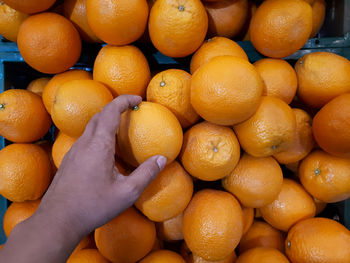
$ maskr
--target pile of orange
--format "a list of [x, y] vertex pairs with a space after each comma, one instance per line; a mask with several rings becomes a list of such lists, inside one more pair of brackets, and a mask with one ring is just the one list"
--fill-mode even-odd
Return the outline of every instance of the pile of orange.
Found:
[[[319, 216], [328, 204], [350, 199], [350, 60], [330, 52], [314, 52], [301, 57], [294, 66], [283, 59], [300, 49], [310, 37], [314, 37], [322, 26], [326, 5], [325, 0], [185, 0], [64, 0], [62, 4], [53, 0], [37, 1], [4, 0], [0, 4], [0, 34], [9, 40], [16, 41], [23, 59], [37, 71], [48, 74], [32, 81], [26, 89], [10, 89], [0, 94], [0, 135], [10, 142], [0, 153], [0, 194], [13, 202], [4, 216], [4, 231], [8, 237], [14, 227], [34, 214], [56, 171], [72, 146], [81, 135], [90, 119], [112, 100], [122, 94], [141, 95], [143, 102], [122, 114], [116, 147], [116, 167], [125, 175], [153, 155], [165, 155], [168, 165], [145, 190], [133, 206], [83, 239], [66, 263], [170, 263], [327, 262], [350, 263], [350, 231], [337, 221]], [[187, 57], [190, 63], [182, 64], [183, 69], [165, 68], [161, 71], [151, 63], [147, 52], [143, 53], [151, 45], [165, 55], [176, 58]], [[92, 70], [72, 68], [80, 58], [82, 42], [105, 43], [96, 56]], [[266, 57], [252, 64], [245, 52], [235, 41], [243, 39], [251, 41], [256, 50]], [[40, 141], [54, 124], [56, 128], [54, 144]]]

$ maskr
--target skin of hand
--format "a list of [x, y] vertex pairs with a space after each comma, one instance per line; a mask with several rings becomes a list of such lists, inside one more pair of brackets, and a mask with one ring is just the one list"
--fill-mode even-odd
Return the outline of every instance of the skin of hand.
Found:
[[147, 186], [158, 174], [164, 167], [166, 163], [166, 158], [160, 155], [151, 157], [142, 164], [129, 176], [121, 175], [115, 165], [115, 155], [116, 133], [119, 129], [120, 117], [124, 111], [139, 104], [142, 100], [140, 96], [121, 95], [105, 107], [90, 120], [83, 134], [77, 141], [66, 155], [48, 190], [44, 196], [36, 213], [30, 218], [14, 228], [5, 246], [0, 253], [0, 262], [13, 263], [48, 263], [64, 263], [80, 240], [96, 228], [103, 225], [118, 215], [135, 202]]

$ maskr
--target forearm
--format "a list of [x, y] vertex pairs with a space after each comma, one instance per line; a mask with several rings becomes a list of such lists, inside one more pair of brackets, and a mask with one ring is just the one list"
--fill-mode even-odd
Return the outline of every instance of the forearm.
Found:
[[60, 222], [52, 216], [43, 214], [35, 214], [34, 216], [14, 228], [5, 246], [0, 254], [0, 262], [13, 263], [65, 263], [67, 259], [78, 243], [83, 238], [83, 234], [81, 235], [73, 230], [63, 222]]

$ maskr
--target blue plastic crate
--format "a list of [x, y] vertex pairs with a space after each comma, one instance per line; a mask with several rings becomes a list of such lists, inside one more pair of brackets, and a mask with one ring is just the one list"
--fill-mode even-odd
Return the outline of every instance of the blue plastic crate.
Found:
[[[0, 40], [0, 93], [10, 88], [9, 79], [11, 70], [18, 73], [12, 81], [17, 82], [16, 89], [20, 85], [24, 88], [31, 80], [44, 75], [31, 69], [25, 64], [23, 59], [18, 50], [16, 43], [8, 42]], [[304, 55], [312, 52], [325, 51], [334, 53], [350, 59], [350, 32], [343, 37], [339, 38], [320, 38], [310, 39], [303, 48], [285, 59], [289, 61], [295, 61]], [[171, 67], [188, 70], [189, 66], [189, 58], [174, 59], [163, 55], [153, 49], [140, 47], [149, 61], [151, 68], [164, 69]], [[74, 68], [81, 68], [90, 71], [98, 51], [102, 45], [84, 46], [82, 55], [79, 61]], [[350, 199], [333, 205], [339, 212], [341, 221], [350, 229]], [[254, 62], [264, 57], [256, 51], [250, 42], [237, 42], [246, 52], [251, 62]], [[2, 221], [5, 212], [7, 208], [7, 200], [0, 196], [0, 245], [6, 241], [6, 237], [3, 232]], [[0, 136], [0, 149], [6, 146], [4, 138]], [[20, 75], [25, 72], [24, 76]]]

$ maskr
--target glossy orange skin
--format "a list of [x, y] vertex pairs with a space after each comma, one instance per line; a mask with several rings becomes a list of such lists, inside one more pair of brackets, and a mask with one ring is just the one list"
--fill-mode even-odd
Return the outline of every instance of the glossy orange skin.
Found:
[[283, 177], [282, 169], [274, 158], [270, 157], [259, 158], [244, 154], [233, 171], [222, 180], [222, 184], [225, 189], [235, 195], [242, 205], [253, 208], [259, 208], [269, 204], [275, 200], [282, 189]]
[[174, 57], [184, 57], [190, 55], [198, 49], [202, 43], [206, 35], [208, 26], [208, 17], [205, 8], [200, 0], [189, 0], [180, 2], [176, 0], [157, 0], [153, 6], [150, 13], [148, 25], [150, 37], [153, 44], [160, 52], [167, 56]]
[[69, 136], [61, 132], [61, 133], [57, 136], [52, 148], [52, 156], [54, 163], [57, 168], [59, 168], [62, 161], [67, 152], [68, 152], [76, 141], [78, 139]]
[[304, 219], [314, 217], [316, 212], [315, 204], [311, 196], [305, 191], [303, 187], [296, 182], [289, 179], [284, 179], [282, 189], [276, 200], [270, 204], [266, 206], [259, 209], [261, 213], [264, 220], [274, 227], [280, 230], [284, 231], [288, 231], [292, 225]]
[[33, 68], [41, 72], [49, 74], [56, 74], [67, 70], [73, 66], [79, 59], [81, 52], [81, 40], [78, 32], [72, 23], [64, 17], [54, 13], [47, 12], [31, 16], [22, 23], [18, 35], [17, 42], [19, 50], [24, 60]]
[[114, 99], [108, 89], [102, 84], [93, 80], [75, 80], [73, 81], [67, 82], [60, 87], [56, 93], [54, 102], [52, 106], [51, 115], [53, 121], [57, 128], [64, 133], [72, 137], [79, 137], [84, 131], [86, 126], [92, 117], [97, 113], [101, 111], [103, 107]]
[[97, 249], [84, 249], [77, 252], [73, 255], [67, 260], [67, 263], [111, 263], [107, 259], [103, 257]]
[[56, 93], [60, 86], [61, 86], [65, 83], [73, 80], [84, 79], [92, 79], [92, 75], [91, 73], [84, 70], [77, 69], [73, 69], [59, 74], [57, 74], [48, 82], [43, 91], [42, 95], [42, 99], [46, 109], [49, 114], [51, 114], [51, 110], [53, 103], [55, 99]]
[[233, 38], [240, 33], [247, 20], [249, 11], [248, 4], [248, 0], [239, 0], [235, 1], [227, 0], [222, 0], [215, 2], [204, 2], [204, 5], [208, 14], [208, 31], [207, 36], [209, 37], [220, 36], [229, 38]]
[[324, 0], [315, 0], [311, 6], [312, 6], [313, 18], [313, 26], [310, 38], [315, 37], [322, 27], [323, 23], [324, 23], [326, 8], [326, 1]]
[[141, 51], [137, 48], [133, 46], [113, 46], [107, 45], [102, 48], [98, 54], [94, 63], [93, 76], [94, 79], [106, 85], [112, 93], [114, 97], [124, 94], [145, 96], [147, 86], [151, 78], [150, 69], [147, 60]]
[[210, 261], [206, 260], [201, 257], [194, 254], [192, 255], [192, 259], [191, 263], [235, 263], [237, 258], [237, 257], [234, 251], [229, 255], [229, 256], [221, 260], [214, 261]]
[[23, 0], [3, 0], [3, 2], [14, 9], [24, 13], [31, 14], [40, 12], [44, 11], [48, 9], [54, 4], [56, 0], [29, 0], [31, 1]]
[[243, 235], [248, 232], [248, 231], [252, 225], [253, 224], [255, 211], [253, 208], [249, 208], [245, 207], [242, 206], [243, 220]]
[[134, 205], [151, 220], [157, 222], [161, 222], [174, 217], [183, 212], [192, 198], [193, 190], [193, 182], [190, 176], [177, 161], [175, 161], [164, 168], [164, 169], [157, 177], [144, 191]]
[[7, 146], [0, 151], [0, 194], [6, 198], [13, 202], [21, 202], [39, 199], [47, 189], [52, 179], [51, 172], [51, 164], [48, 155], [40, 146], [33, 144], [12, 144]]
[[29, 84], [26, 89], [42, 97], [42, 94], [44, 89], [46, 85], [50, 80], [50, 78], [48, 77], [44, 77], [36, 79], [35, 79], [29, 83]]
[[254, 67], [246, 59], [230, 56], [220, 56], [212, 59], [201, 67], [193, 74], [191, 82], [191, 101], [192, 105], [199, 115], [206, 120], [219, 125], [233, 125], [246, 120], [254, 114], [258, 107], [260, 102], [263, 89], [263, 81]]
[[24, 143], [32, 142], [38, 140], [47, 133], [51, 125], [51, 120], [49, 114], [47, 113], [40, 97], [32, 92], [20, 89], [11, 89], [0, 94], [0, 103], [1, 107], [0, 112], [0, 135], [13, 142]]
[[206, 189], [196, 193], [189, 205], [184, 212], [183, 231], [186, 243], [192, 252], [204, 259], [214, 261], [224, 259], [230, 255], [238, 244], [242, 235], [243, 229], [242, 210], [240, 205], [236, 199], [229, 193], [222, 191]]
[[310, 5], [303, 1], [297, 0], [289, 0], [285, 1], [275, 0], [271, 0], [267, 1], [264, 1], [258, 8], [251, 20], [250, 27], [249, 29], [251, 42], [258, 51], [264, 55], [273, 58], [281, 58], [292, 54], [298, 50], [307, 42], [312, 30], [312, 9]]
[[153, 77], [148, 85], [147, 90], [147, 101], [154, 102], [162, 105], [166, 107], [173, 112], [178, 119], [181, 125], [184, 129], [196, 123], [199, 119], [199, 115], [196, 113], [191, 104], [190, 99], [191, 75], [184, 70], [176, 69], [170, 69], [160, 72]]
[[239, 161], [240, 153], [240, 147], [236, 136], [231, 128], [221, 126], [206, 122], [202, 122], [190, 128], [184, 135], [184, 140], [180, 156], [181, 161], [185, 169], [193, 176], [199, 179], [207, 181], [214, 181], [223, 178], [233, 170]]
[[256, 157], [267, 157], [285, 150], [288, 149], [293, 142], [296, 129], [296, 119], [294, 113], [287, 103], [277, 98], [264, 96], [261, 101], [260, 105], [254, 115], [245, 121], [239, 124], [234, 126], [234, 130], [237, 135], [239, 141], [242, 148], [249, 154]]
[[146, 0], [120, 0], [116, 1], [100, 0], [87, 0], [86, 5], [87, 18], [89, 26], [98, 38], [111, 45], [116, 45], [120, 46], [129, 44], [135, 41], [142, 36], [146, 28], [149, 11], [148, 5]]
[[161, 240], [164, 240], [169, 242], [183, 240], [184, 238], [182, 229], [183, 225], [183, 213], [180, 213], [180, 214], [174, 217], [164, 221], [156, 223], [157, 232], [157, 236], [159, 236]]
[[253, 262], [266, 263], [289, 263], [289, 261], [286, 256], [279, 251], [279, 250], [273, 248], [261, 247], [257, 247], [249, 250], [248, 250], [241, 255], [237, 258], [236, 263], [249, 263]]
[[226, 55], [238, 57], [248, 60], [248, 58], [245, 52], [237, 43], [230, 39], [225, 37], [214, 37], [203, 42], [199, 49], [193, 54], [190, 65], [190, 71], [192, 75], [196, 70], [209, 61], [213, 58], [219, 56], [224, 56]]
[[266, 222], [258, 221], [254, 221], [247, 233], [243, 235], [239, 245], [239, 253], [241, 254], [246, 251], [252, 248], [259, 247], [265, 247], [274, 248], [280, 250], [283, 254], [284, 250], [284, 241], [285, 239], [282, 232], [274, 228]]
[[298, 162], [303, 159], [311, 152], [315, 145], [315, 144], [312, 132], [312, 119], [308, 113], [300, 109], [292, 108], [293, 112], [296, 118], [296, 133], [293, 141], [290, 146], [286, 150], [281, 152], [274, 155], [274, 157], [279, 163], [284, 164], [290, 164]]
[[264, 82], [265, 86], [263, 94], [265, 96], [273, 96], [278, 98], [284, 101], [288, 104], [290, 104], [295, 96], [297, 90], [298, 84], [297, 77], [295, 72], [292, 66], [287, 62], [281, 59], [264, 58], [258, 61], [253, 64], [259, 73], [262, 78]]
[[315, 53], [308, 54], [299, 59], [295, 65], [295, 68], [298, 78], [299, 85], [298, 90], [298, 97], [306, 104], [314, 108], [320, 108], [339, 95], [350, 92], [350, 61], [344, 57], [328, 52], [313, 52]]
[[350, 254], [350, 231], [338, 222], [325, 218], [312, 218], [301, 221], [291, 228], [285, 242], [285, 251], [291, 262], [299, 263], [303, 262], [314, 263], [345, 263], [349, 262]]
[[121, 214], [103, 226], [95, 230], [95, 240], [97, 248], [102, 255], [109, 260], [116, 263], [132, 263], [138, 261], [150, 252], [156, 239], [156, 231], [154, 223], [144, 217], [135, 208], [130, 207]]
[[350, 158], [342, 158], [333, 156], [323, 151], [317, 150], [308, 155], [301, 163], [299, 170], [299, 177], [303, 186], [311, 195], [320, 200], [327, 203], [339, 202], [350, 198]]
[[348, 93], [339, 96], [331, 101], [322, 108], [315, 116], [313, 120], [313, 124], [312, 128], [314, 137], [318, 145], [325, 151], [331, 154], [341, 157], [350, 158], [350, 136], [349, 132], [350, 126], [350, 94]]
[[184, 259], [178, 254], [172, 251], [168, 250], [160, 250], [153, 252], [148, 255], [140, 261], [138, 262], [143, 263], [165, 263], [163, 262], [172, 263], [185, 263]]
[[40, 200], [34, 200], [36, 201], [16, 202], [12, 203], [8, 208], [5, 213], [3, 220], [3, 225], [4, 231], [6, 236], [9, 237], [12, 230], [15, 226], [29, 218], [34, 214], [38, 207], [40, 203]]

